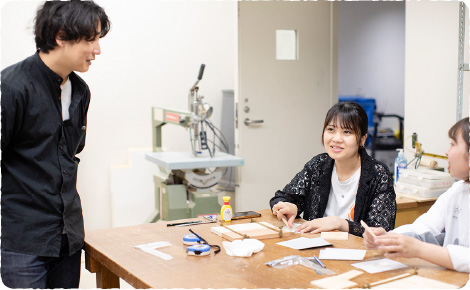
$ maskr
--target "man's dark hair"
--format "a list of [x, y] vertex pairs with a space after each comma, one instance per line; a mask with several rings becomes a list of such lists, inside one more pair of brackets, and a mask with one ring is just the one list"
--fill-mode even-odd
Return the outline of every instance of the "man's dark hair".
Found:
[[332, 107], [327, 113], [324, 123], [322, 134], [322, 144], [324, 144], [323, 135], [327, 126], [331, 123], [335, 124], [343, 128], [351, 130], [356, 136], [358, 146], [360, 147], [360, 142], [361, 138], [367, 134], [368, 128], [368, 118], [367, 114], [363, 108], [357, 103], [351, 102], [339, 102]]
[[[99, 35], [100, 38], [104, 37], [110, 29], [111, 24], [103, 8], [102, 8], [92, 1], [70, 0], [72, 1], [46, 1], [42, 7], [38, 9], [35, 21], [35, 40], [37, 49], [45, 53], [57, 46], [56, 37], [62, 40], [68, 41], [93, 40]], [[101, 26], [101, 31], [97, 31], [99, 23]]]

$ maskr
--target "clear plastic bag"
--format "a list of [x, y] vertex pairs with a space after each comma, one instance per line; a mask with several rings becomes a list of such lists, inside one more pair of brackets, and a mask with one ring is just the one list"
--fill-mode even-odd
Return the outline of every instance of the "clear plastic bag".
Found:
[[277, 269], [281, 269], [289, 267], [296, 265], [301, 265], [309, 268], [315, 270], [317, 274], [322, 275], [322, 274], [331, 275], [336, 274], [332, 270], [322, 267], [314, 262], [314, 257], [302, 257], [298, 255], [290, 255], [292, 256], [287, 256], [280, 259], [275, 260], [265, 263], [267, 265]]

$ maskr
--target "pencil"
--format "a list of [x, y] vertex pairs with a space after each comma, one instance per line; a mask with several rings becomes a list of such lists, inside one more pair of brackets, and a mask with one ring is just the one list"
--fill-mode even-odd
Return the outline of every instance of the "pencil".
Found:
[[369, 233], [375, 240], [376, 236], [372, 231], [368, 225], [362, 220], [360, 222], [361, 224], [368, 233]]
[[326, 268], [326, 267], [315, 254], [314, 257], [314, 258], [322, 268]]

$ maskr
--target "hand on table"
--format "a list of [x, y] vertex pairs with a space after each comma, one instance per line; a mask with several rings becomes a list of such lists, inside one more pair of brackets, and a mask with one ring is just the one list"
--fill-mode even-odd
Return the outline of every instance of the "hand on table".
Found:
[[282, 219], [284, 215], [287, 219], [288, 227], [292, 228], [293, 224], [294, 221], [298, 211], [297, 207], [295, 204], [287, 202], [279, 202], [273, 206], [272, 211], [274, 215], [276, 215], [279, 220], [283, 220]]
[[302, 233], [307, 232], [317, 233], [330, 231], [337, 230], [348, 232], [349, 230], [349, 225], [346, 220], [336, 216], [330, 216], [326, 217], [320, 218], [305, 222], [297, 227], [296, 230]]

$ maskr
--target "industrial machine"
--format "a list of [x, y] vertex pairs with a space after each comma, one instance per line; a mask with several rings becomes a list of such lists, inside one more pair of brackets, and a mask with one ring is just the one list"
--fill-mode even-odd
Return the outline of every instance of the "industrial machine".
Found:
[[413, 133], [412, 136], [412, 148], [416, 150], [414, 156], [413, 160], [410, 161], [409, 164], [415, 162], [415, 169], [422, 165], [429, 167], [431, 169], [440, 171], [444, 171], [444, 168], [440, 167], [438, 167], [438, 165], [436, 161], [430, 160], [423, 161], [422, 158], [424, 156], [435, 158], [438, 158], [446, 160], [449, 158], [447, 156], [441, 155], [425, 152], [422, 148], [422, 144], [418, 142], [418, 137], [417, 133]]
[[[213, 125], [209, 119], [213, 111], [212, 107], [203, 101], [203, 96], [198, 95], [198, 84], [202, 78], [205, 67], [202, 63], [197, 80], [188, 93], [188, 111], [179, 111], [156, 107], [152, 107], [153, 153], [146, 154], [146, 159], [158, 165], [160, 173], [154, 176], [155, 190], [155, 209], [147, 222], [154, 222], [160, 219], [165, 220], [171, 220], [195, 217], [202, 214], [218, 213], [221, 207], [218, 201], [218, 193], [211, 190], [224, 175], [229, 167], [243, 165], [243, 159], [226, 153], [228, 149], [227, 143], [221, 131]], [[189, 131], [192, 152], [162, 152], [162, 127], [166, 124], [172, 124], [184, 127]], [[212, 138], [207, 134], [211, 132]]]

